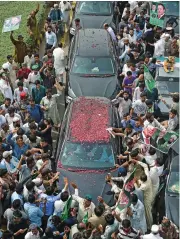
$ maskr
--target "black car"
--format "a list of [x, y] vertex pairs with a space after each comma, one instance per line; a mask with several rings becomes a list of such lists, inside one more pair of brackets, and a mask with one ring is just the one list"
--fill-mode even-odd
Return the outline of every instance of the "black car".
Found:
[[105, 181], [105, 176], [109, 171], [113, 176], [116, 171], [116, 166], [115, 168], [117, 154], [120, 153], [121, 146], [120, 137], [113, 138], [106, 129], [109, 127], [120, 127], [119, 122], [120, 122], [119, 115], [116, 108], [112, 106], [111, 102], [109, 99], [102, 97], [80, 97], [74, 99], [68, 104], [61, 127], [59, 139], [57, 147], [56, 157], [57, 165], [57, 169], [60, 173], [60, 183], [62, 182], [61, 177], [68, 177], [69, 181], [73, 181], [76, 182], [80, 189], [80, 195], [83, 196], [88, 193], [91, 193], [95, 202], [99, 194], [109, 200], [109, 196], [107, 196], [105, 192], [109, 191], [109, 186]]
[[172, 98], [169, 93], [173, 93], [178, 91], [179, 89], [179, 67], [175, 67], [173, 72], [167, 73], [165, 72], [163, 67], [159, 67], [161, 68], [157, 69], [155, 78], [156, 82], [156, 87], [158, 91], [159, 99], [158, 105], [161, 111], [163, 120], [164, 119], [168, 119], [169, 117], [169, 110], [170, 110], [161, 100], [161, 96], [170, 106], [172, 103]]
[[75, 26], [74, 19], [79, 18], [82, 28], [102, 28], [105, 23], [109, 24], [115, 31], [118, 20], [118, 16], [117, 11], [115, 11], [114, 3], [110, 1], [102, 1], [104, 2], [96, 1], [79, 1], [81, 2], [77, 2], [71, 27], [70, 28], [70, 35], [75, 35]]
[[69, 51], [68, 58], [67, 73], [66, 84], [66, 91], [71, 98], [82, 96], [97, 96], [111, 98], [116, 89], [118, 72], [118, 58], [115, 45], [107, 31], [103, 29], [82, 29], [73, 37]]

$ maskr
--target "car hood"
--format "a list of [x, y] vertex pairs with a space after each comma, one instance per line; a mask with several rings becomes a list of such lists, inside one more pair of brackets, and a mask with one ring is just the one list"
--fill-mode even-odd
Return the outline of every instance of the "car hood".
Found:
[[103, 78], [97, 77], [83, 77], [72, 75], [70, 77], [70, 86], [72, 90], [77, 97], [82, 96], [97, 96], [110, 98], [114, 92], [116, 87], [117, 79], [116, 81], [116, 76], [104, 77]]
[[174, 194], [171, 195], [170, 193], [166, 192], [165, 198], [166, 212], [167, 216], [175, 225], [179, 227], [179, 196], [177, 193], [176, 195]]
[[[60, 172], [60, 181], [59, 179], [60, 188], [64, 187], [63, 181], [63, 177], [67, 177], [69, 182], [74, 182], [77, 184], [79, 191], [79, 196], [83, 198], [86, 194], [90, 194], [92, 197], [94, 203], [97, 203], [97, 197], [99, 196], [103, 197], [103, 198], [107, 204], [113, 205], [113, 200], [112, 195], [107, 195], [106, 193], [111, 190], [110, 186], [106, 183], [105, 178], [108, 172], [104, 172], [98, 173], [98, 171], [92, 172], [75, 172], [69, 171], [61, 168], [57, 170]], [[117, 168], [116, 171], [112, 172], [111, 173], [112, 176], [117, 176]], [[74, 190], [70, 185], [69, 190], [70, 188], [70, 193], [74, 194]]]
[[77, 13], [76, 18], [79, 18], [81, 23], [82, 28], [103, 28], [103, 25], [106, 23], [110, 25], [112, 21], [112, 17], [111, 15], [109, 16], [102, 16], [92, 15], [94, 14], [90, 15], [78, 15]]

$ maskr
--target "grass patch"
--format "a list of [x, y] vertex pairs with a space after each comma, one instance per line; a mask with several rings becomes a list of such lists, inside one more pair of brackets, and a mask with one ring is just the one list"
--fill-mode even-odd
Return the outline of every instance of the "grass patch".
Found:
[[44, 7], [44, 2], [32, 1], [33, 2], [14, 1], [16, 2], [9, 1], [7, 2], [0, 2], [0, 32], [1, 30], [0, 39], [0, 66], [7, 61], [6, 57], [10, 54], [14, 54], [14, 46], [11, 41], [10, 38], [10, 32], [4, 33], [2, 33], [3, 24], [5, 19], [14, 16], [21, 15], [21, 23], [19, 29], [14, 31], [14, 38], [17, 39], [18, 34], [22, 34], [24, 36], [24, 40], [25, 42], [28, 40], [29, 36], [27, 30], [27, 19], [31, 11], [36, 9], [38, 2], [40, 5], [40, 9], [36, 16], [39, 23], [46, 14], [46, 10]]

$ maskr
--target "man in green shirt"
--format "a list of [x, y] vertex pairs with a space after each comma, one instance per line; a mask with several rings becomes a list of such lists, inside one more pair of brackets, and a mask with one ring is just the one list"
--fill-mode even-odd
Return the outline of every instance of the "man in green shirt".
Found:
[[36, 104], [40, 104], [40, 103], [42, 99], [42, 98], [46, 96], [46, 91], [45, 87], [41, 85], [39, 80], [36, 80], [35, 85], [36, 83], [36, 87], [32, 89], [32, 97]]

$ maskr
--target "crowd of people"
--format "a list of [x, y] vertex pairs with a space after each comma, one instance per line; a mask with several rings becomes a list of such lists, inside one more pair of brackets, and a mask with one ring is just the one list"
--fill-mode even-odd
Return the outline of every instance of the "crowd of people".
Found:
[[[64, 90], [65, 55], [62, 43], [58, 44], [57, 30], [55, 22], [62, 20], [66, 16], [65, 12], [71, 10], [71, 3], [63, 1], [59, 5], [55, 4], [48, 17], [44, 26], [46, 45], [45, 53], [41, 60], [39, 53], [29, 50], [23, 40], [23, 36], [19, 35], [16, 41], [11, 32], [10, 38], [13, 44], [21, 47], [15, 49], [18, 56], [16, 62], [11, 54], [7, 56], [0, 72], [0, 206], [0, 223], [2, 227], [0, 238], [5, 239], [51, 239], [55, 238], [72, 239], [108, 239], [112, 238], [123, 239], [133, 238], [154, 239], [176, 239], [178, 236], [175, 225], [167, 218], [163, 217], [158, 225], [153, 223], [152, 209], [159, 187], [161, 178], [164, 172], [164, 160], [157, 156], [156, 149], [142, 145], [139, 141], [139, 136], [144, 128], [150, 125], [164, 131], [172, 131], [178, 128], [179, 112], [179, 93], [172, 94], [173, 104], [169, 105], [162, 99], [169, 109], [169, 120], [161, 122], [161, 111], [156, 102], [157, 96], [157, 91], [148, 92], [144, 77], [144, 64], [149, 70], [153, 77], [157, 68], [162, 66], [155, 58], [159, 56], [179, 56], [179, 39], [175, 36], [172, 23], [164, 29], [150, 25], [147, 10], [147, 2], [138, 2], [122, 3], [119, 9], [119, 26], [116, 34], [107, 23], [103, 27], [108, 31], [117, 46], [122, 71], [119, 76], [119, 84], [120, 92], [112, 102], [118, 109], [121, 122], [121, 128], [112, 128], [111, 134], [115, 137], [120, 137], [122, 141], [122, 153], [118, 156], [117, 177], [108, 174], [105, 180], [111, 186], [111, 190], [114, 200], [114, 206], [107, 205], [103, 198], [99, 195], [97, 206], [93, 202], [93, 198], [88, 190], [84, 198], [79, 196], [79, 189], [75, 182], [70, 182], [68, 178], [64, 178], [64, 188], [59, 188], [59, 174], [56, 170], [56, 163], [53, 157], [53, 148], [52, 129], [58, 129], [61, 122], [58, 109], [58, 98]], [[134, 179], [133, 191], [130, 205], [122, 210], [118, 208], [125, 182], [134, 168], [140, 171]], [[75, 19], [76, 32], [82, 28], [80, 19]], [[74, 193], [70, 195], [69, 186], [74, 189]], [[121, 2], [116, 2], [116, 7]], [[22, 51], [16, 50], [23, 47]]]

